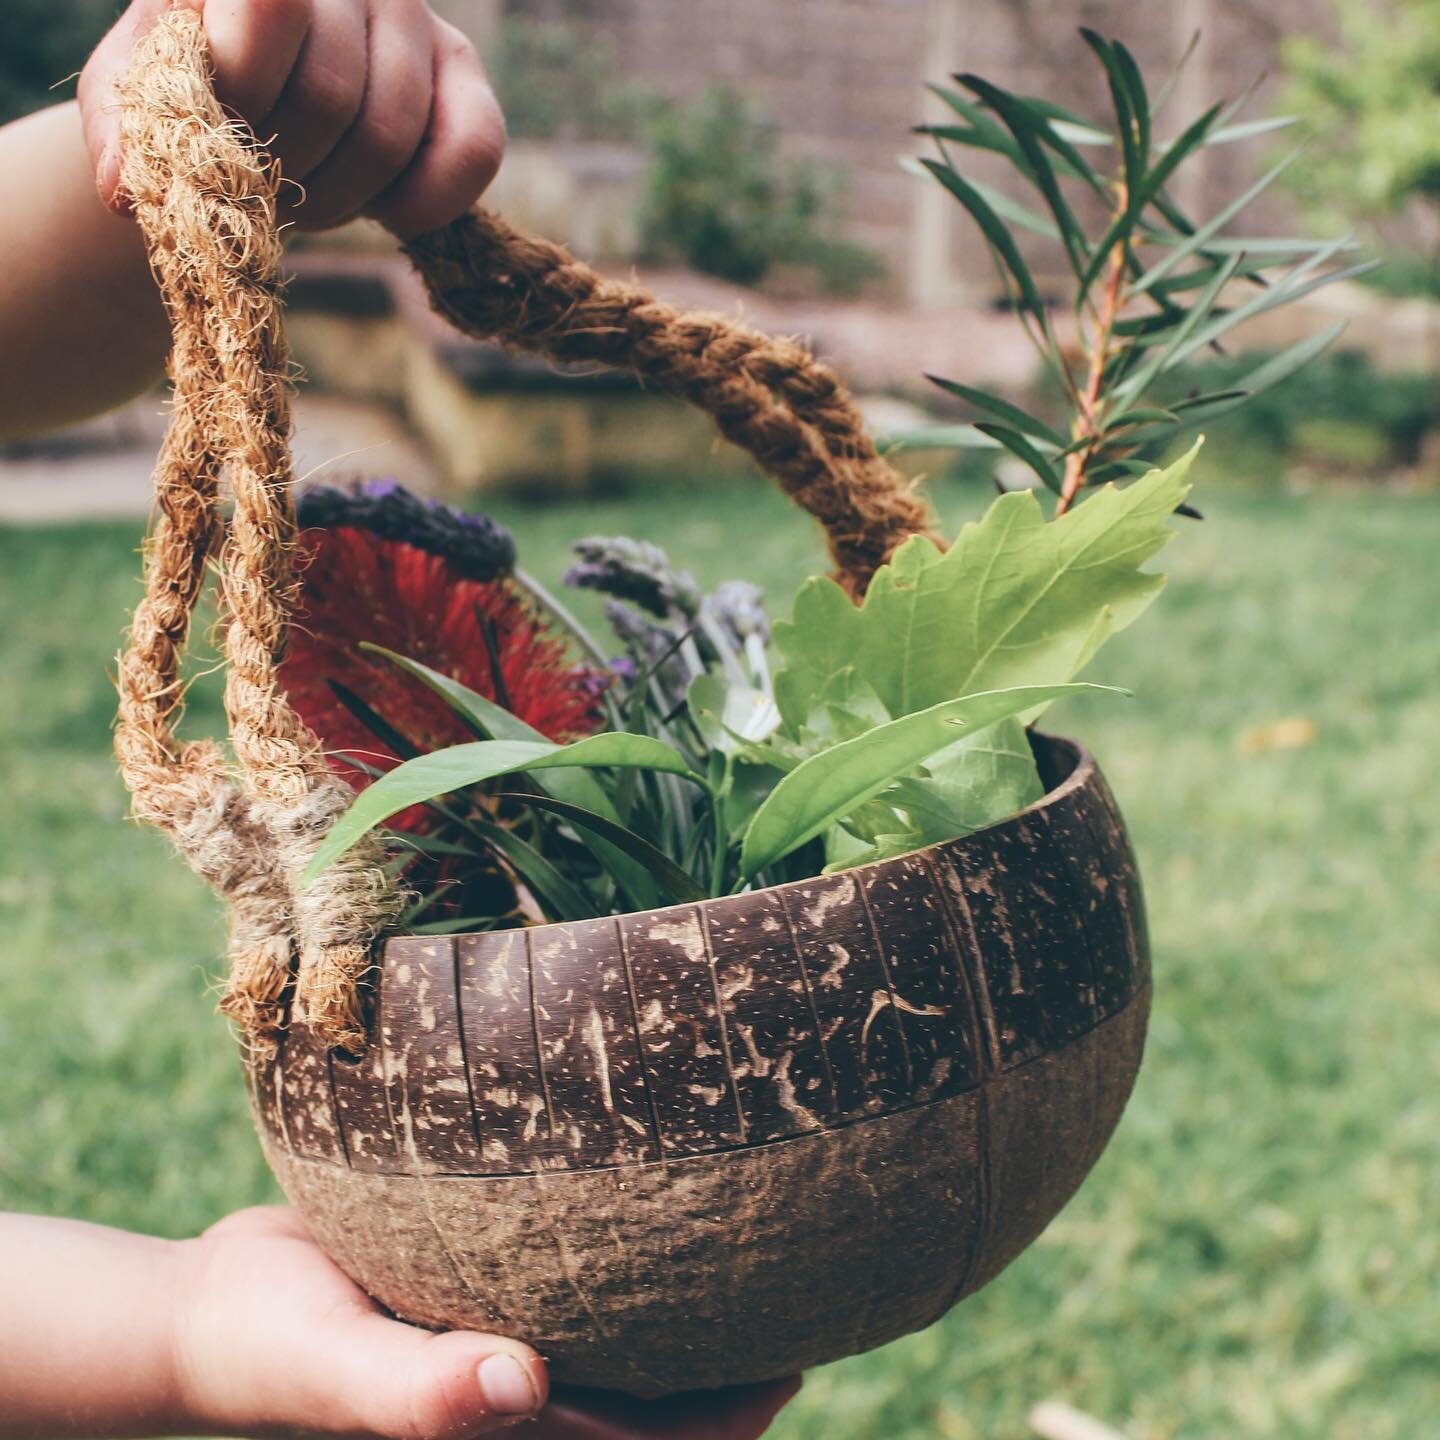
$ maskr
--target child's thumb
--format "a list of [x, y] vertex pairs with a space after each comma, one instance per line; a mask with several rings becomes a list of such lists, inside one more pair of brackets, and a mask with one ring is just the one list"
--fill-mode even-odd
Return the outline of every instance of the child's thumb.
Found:
[[391, 1437], [395, 1440], [452, 1440], [486, 1434], [536, 1414], [546, 1402], [548, 1385], [544, 1362], [527, 1346], [501, 1337], [465, 1332], [430, 1334], [371, 1312], [328, 1327], [307, 1350], [303, 1362], [308, 1374], [294, 1376], [298, 1412], [291, 1419], [302, 1428]]

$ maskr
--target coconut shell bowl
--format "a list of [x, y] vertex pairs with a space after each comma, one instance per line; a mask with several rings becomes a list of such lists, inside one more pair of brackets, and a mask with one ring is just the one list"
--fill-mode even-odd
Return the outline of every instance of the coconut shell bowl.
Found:
[[1140, 1064], [1150, 993], [1143, 901], [1124, 827], [1094, 759], [1067, 740], [1036, 739], [1050, 793], [1030, 810], [961, 840], [838, 875], [694, 905], [600, 920], [449, 938], [394, 937], [383, 949], [374, 1043], [358, 1063], [328, 1051], [300, 1026], [250, 1068], [255, 1111], [270, 1165], [325, 1247], [351, 1276], [396, 1314], [426, 1326], [498, 1330], [537, 1345], [561, 1381], [650, 1393], [777, 1377], [871, 1348], [928, 1325], [996, 1275], [1041, 1232], [1083, 1181], [1116, 1126]]
[[[326, 886], [307, 889], [299, 877], [349, 792], [275, 680], [288, 622], [292, 475], [273, 169], [214, 102], [200, 22], [184, 9], [147, 35], [125, 94], [126, 183], [174, 323], [175, 420], [157, 471], [158, 516], [147, 554], [147, 587], [120, 670], [119, 756], [139, 815], [158, 824], [231, 904], [232, 970], [225, 1008], [243, 1032], [254, 1114], [267, 1157], [286, 1192], [337, 1264], [394, 1314], [424, 1326], [500, 1331], [536, 1345], [560, 1382], [650, 1394], [771, 1379], [868, 1349], [925, 1326], [994, 1277], [1040, 1233], [1084, 1180], [1116, 1126], [1140, 1064], [1151, 990], [1143, 900], [1124, 825], [1094, 759], [1069, 740], [1032, 738], [1048, 794], [1024, 812], [959, 840], [843, 873], [668, 909], [504, 932], [385, 938], [376, 920], [376, 862], [352, 851]], [[857, 596], [896, 544], [927, 525], [925, 507], [876, 452], [843, 385], [805, 349], [715, 317], [683, 315], [478, 211], [406, 247], [438, 310], [467, 332], [568, 361], [619, 365], [707, 410], [826, 530], [839, 575]], [[207, 565], [221, 572], [233, 755], [175, 739], [180, 656]], [[222, 473], [236, 498], [228, 526], [218, 510]]]

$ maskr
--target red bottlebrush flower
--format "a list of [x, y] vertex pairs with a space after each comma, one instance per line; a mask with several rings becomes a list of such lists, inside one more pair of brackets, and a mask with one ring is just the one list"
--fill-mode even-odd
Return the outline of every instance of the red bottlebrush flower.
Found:
[[[483, 581], [463, 578], [450, 558], [344, 523], [333, 528], [304, 530], [299, 538], [301, 588], [295, 623], [279, 676], [292, 704], [329, 751], [350, 752], [387, 770], [398, 758], [336, 696], [331, 680], [354, 692], [396, 730], [426, 752], [476, 738], [441, 698], [393, 665], [360, 649], [361, 641], [378, 644], [439, 671], [505, 707], [553, 741], [564, 742], [595, 731], [601, 719], [595, 673], [573, 661], [565, 639], [555, 634], [510, 577]], [[430, 829], [429, 812], [419, 807], [391, 820], [399, 829]], [[337, 760], [336, 768], [359, 790], [367, 782], [364, 774]]]

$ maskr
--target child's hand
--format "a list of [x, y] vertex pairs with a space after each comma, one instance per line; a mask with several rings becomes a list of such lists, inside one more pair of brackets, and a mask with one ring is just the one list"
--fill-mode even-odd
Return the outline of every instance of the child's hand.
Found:
[[528, 1347], [503, 1338], [473, 1333], [432, 1334], [390, 1319], [317, 1248], [293, 1210], [262, 1207], [233, 1214], [178, 1250], [172, 1335], [178, 1433], [287, 1436], [319, 1435], [426, 1440], [483, 1435], [537, 1413], [547, 1398], [544, 1362]]
[[[460, 1440], [509, 1426], [539, 1410], [548, 1395], [544, 1364], [531, 1349], [510, 1340], [473, 1333], [430, 1334], [388, 1318], [317, 1249], [298, 1217], [291, 1210], [268, 1208], [239, 1212], [181, 1248], [174, 1339], [181, 1423], [209, 1434], [336, 1435], [404, 1440]], [[649, 1403], [612, 1396], [557, 1395], [539, 1417], [511, 1433], [536, 1440], [756, 1440], [799, 1385], [796, 1381]]]
[[[422, 0], [182, 0], [204, 16], [220, 100], [244, 118], [279, 158], [282, 175], [304, 189], [288, 186], [287, 218], [308, 229], [327, 228], [364, 213], [406, 238], [440, 227], [466, 211], [495, 175], [504, 149], [504, 121], [473, 47], [459, 31], [431, 13]], [[115, 88], [137, 40], [169, 7], [169, 0], [134, 0], [86, 64], [79, 90], [86, 137], [102, 198], [113, 208], [123, 208], [125, 197], [117, 195], [119, 164]]]

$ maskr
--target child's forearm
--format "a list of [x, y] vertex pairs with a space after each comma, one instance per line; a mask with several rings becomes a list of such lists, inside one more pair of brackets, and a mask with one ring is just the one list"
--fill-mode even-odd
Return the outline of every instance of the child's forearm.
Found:
[[66, 1437], [173, 1435], [183, 1418], [178, 1412], [171, 1332], [180, 1244], [69, 1221], [0, 1214], [0, 1440], [62, 1440]]
[[108, 409], [143, 391], [160, 377], [168, 344], [166, 322], [137, 225], [108, 211], [99, 197], [82, 133], [79, 107], [73, 103], [51, 108], [0, 129], [0, 401], [0, 440], [36, 434]]

